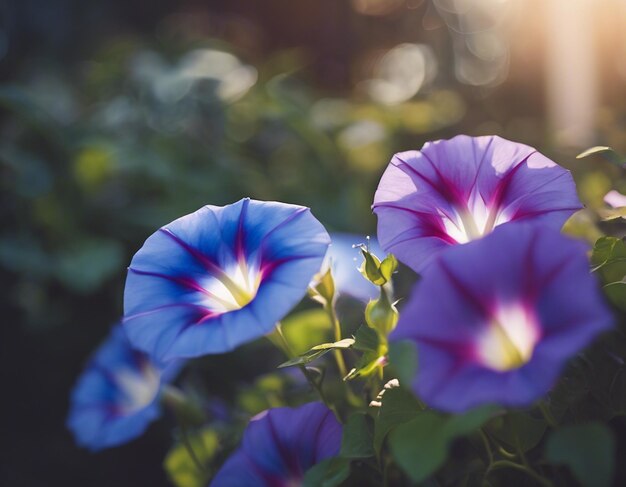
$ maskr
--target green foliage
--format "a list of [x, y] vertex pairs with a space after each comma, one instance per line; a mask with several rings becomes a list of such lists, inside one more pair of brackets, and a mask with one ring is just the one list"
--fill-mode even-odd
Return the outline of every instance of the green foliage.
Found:
[[368, 352], [378, 352], [380, 344], [380, 339], [379, 335], [376, 330], [367, 326], [363, 325], [357, 329], [355, 335], [355, 339], [354, 348], [361, 351]]
[[324, 310], [317, 308], [294, 313], [290, 315], [282, 321], [282, 331], [293, 352], [297, 354], [303, 354], [316, 345], [327, 341], [332, 325], [328, 315]]
[[371, 282], [376, 285], [383, 285], [387, 280], [380, 270], [381, 262], [379, 258], [365, 249], [361, 249], [364, 259], [362, 266], [360, 267], [360, 271], [365, 278]]
[[303, 487], [335, 487], [340, 485], [350, 476], [350, 458], [336, 457], [324, 460], [308, 470], [303, 479]]
[[313, 299], [326, 306], [334, 302], [333, 301], [335, 296], [335, 286], [333, 277], [330, 268], [328, 268], [325, 273], [317, 275], [315, 285], [309, 289], [309, 294]]
[[413, 419], [421, 409], [420, 405], [413, 395], [404, 388], [400, 387], [385, 391], [375, 424], [373, 444], [375, 450], [379, 455], [384, 442], [389, 432], [394, 428]]
[[380, 297], [376, 300], [370, 300], [366, 307], [365, 314], [366, 321], [370, 327], [377, 329], [385, 338], [394, 328], [397, 324], [399, 317], [398, 311], [394, 304], [390, 300], [387, 292], [384, 287], [381, 288]]
[[611, 302], [621, 310], [626, 311], [626, 283], [623, 281], [626, 276], [626, 245], [622, 239], [614, 237], [602, 237], [596, 243], [592, 252], [591, 261], [594, 271], [600, 274], [604, 283], [603, 289]]
[[622, 168], [626, 162], [610, 147], [606, 146], [595, 146], [588, 149], [577, 155], [576, 158], [579, 159], [585, 158], [598, 155], [612, 164]]
[[333, 350], [344, 349], [351, 348], [354, 344], [354, 339], [350, 338], [346, 338], [337, 342], [320, 344], [313, 347], [303, 354], [287, 361], [279, 365], [279, 368], [289, 367], [299, 365], [305, 365]]
[[373, 426], [371, 418], [367, 415], [363, 413], [354, 413], [348, 417], [347, 421], [343, 428], [343, 435], [340, 456], [347, 458], [365, 458], [373, 456], [375, 453], [372, 442], [373, 440]]
[[389, 442], [392, 454], [398, 464], [414, 482], [423, 482], [438, 470], [446, 461], [450, 444], [457, 438], [473, 432], [489, 419], [494, 413], [495, 409], [491, 407], [482, 407], [461, 415], [453, 416], [445, 416], [433, 411], [421, 411], [410, 421], [399, 428], [395, 428], [390, 434]]
[[606, 426], [600, 423], [588, 423], [564, 427], [552, 433], [549, 438], [546, 447], [546, 456], [548, 461], [557, 464], [564, 464], [570, 468], [583, 487], [608, 487], [612, 485], [614, 466], [614, 440], [610, 431]]
[[[216, 432], [210, 428], [205, 428], [189, 436], [187, 446], [183, 439], [176, 443], [167, 454], [164, 461], [164, 467], [171, 482], [177, 487], [205, 487], [210, 477], [209, 465], [216, 454], [219, 446], [219, 438]], [[192, 457], [191, 449], [195, 458]]]
[[369, 281], [376, 285], [381, 286], [390, 281], [393, 274], [396, 270], [399, 263], [393, 254], [390, 254], [381, 262], [379, 258], [370, 252], [365, 248], [361, 248], [361, 250], [364, 260], [360, 268], [361, 274]]
[[389, 347], [389, 365], [392, 370], [392, 375], [398, 378], [401, 384], [409, 385], [413, 382], [418, 366], [417, 349], [413, 341], [403, 340], [402, 341], [392, 342]]
[[537, 446], [542, 439], [546, 431], [547, 427], [545, 420], [539, 418], [535, 418], [526, 413], [514, 411], [497, 417], [490, 421], [486, 428], [489, 433], [498, 441], [510, 448], [511, 451], [518, 452], [516, 451], [526, 452]]

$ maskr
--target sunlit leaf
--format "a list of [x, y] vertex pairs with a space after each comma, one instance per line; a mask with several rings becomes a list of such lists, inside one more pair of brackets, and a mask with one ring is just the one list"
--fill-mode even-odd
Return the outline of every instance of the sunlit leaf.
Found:
[[294, 313], [282, 320], [282, 329], [286, 339], [294, 352], [299, 355], [304, 353], [317, 344], [325, 342], [328, 340], [332, 326], [328, 315], [324, 310], [317, 308]]
[[610, 147], [606, 146], [595, 146], [584, 151], [576, 156], [577, 159], [580, 159], [596, 155], [600, 156], [606, 160], [619, 167], [623, 166], [624, 162], [620, 156]]
[[368, 351], [377, 352], [378, 350], [380, 340], [378, 334], [374, 329], [369, 327], [365, 325], [361, 325], [357, 330], [355, 334], [354, 349], [362, 351]]
[[298, 365], [305, 365], [322, 356], [331, 350], [351, 348], [356, 340], [351, 338], [347, 338], [336, 342], [320, 344], [313, 347], [302, 355], [293, 358], [277, 366], [280, 368], [288, 367]]

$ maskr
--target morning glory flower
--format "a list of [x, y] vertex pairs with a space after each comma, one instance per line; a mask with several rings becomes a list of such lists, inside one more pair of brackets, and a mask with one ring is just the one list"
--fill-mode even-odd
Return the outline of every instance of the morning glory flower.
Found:
[[409, 151], [396, 154], [383, 175], [374, 198], [373, 208], [378, 218], [378, 236], [381, 247], [418, 272], [423, 271], [440, 251], [452, 245], [465, 243], [488, 234], [497, 226], [507, 222], [522, 220], [558, 228], [576, 211], [582, 208], [570, 173], [529, 146], [509, 141], [496, 136], [474, 137], [460, 135], [451, 139], [426, 143], [420, 151]]
[[589, 344], [595, 336], [611, 327], [612, 318], [595, 279], [590, 273], [584, 243], [568, 238], [551, 228], [521, 223], [513, 223], [498, 228], [487, 237], [446, 251], [426, 270], [402, 312], [392, 339], [409, 339], [417, 344], [419, 367], [413, 387], [418, 395], [433, 408], [459, 413], [480, 404], [493, 403], [510, 406], [527, 406], [547, 393], [555, 383], [566, 361]]
[[161, 410], [159, 403], [161, 384], [171, 381], [180, 369], [181, 363], [172, 363], [166, 367], [155, 363], [146, 355], [133, 349], [127, 339], [121, 326], [114, 327], [107, 340], [99, 347], [90, 360], [72, 392], [71, 399], [71, 406], [67, 421], [67, 425], [79, 445], [94, 451], [123, 444], [141, 435], [150, 423], [160, 416]]
[[306, 404], [297, 408], [282, 407], [267, 410], [254, 417], [245, 430], [241, 446], [225, 463], [211, 482], [211, 487], [288, 487], [301, 485], [303, 477], [307, 470], [324, 459], [335, 456], [339, 453], [342, 433], [342, 428], [330, 410], [321, 402]]
[[311, 278], [320, 268], [329, 243], [329, 236], [320, 222], [313, 217], [308, 208], [281, 203], [243, 199], [236, 203], [222, 207], [206, 206], [163, 227], [149, 237], [133, 258], [129, 268], [124, 297], [125, 316], [124, 321], [125, 330], [133, 346], [160, 360], [164, 360], [230, 351], [239, 345], [269, 333], [274, 327], [304, 296]]
[[370, 251], [382, 259], [386, 255], [380, 248], [376, 239], [370, 238], [369, 240], [362, 236], [356, 234], [342, 233], [331, 233], [331, 243], [327, 255], [327, 265], [331, 268], [336, 289], [340, 295], [346, 295], [365, 302], [378, 297], [380, 292], [379, 288], [363, 277], [359, 270], [363, 257], [361, 250], [354, 245], [364, 244], [368, 245]]

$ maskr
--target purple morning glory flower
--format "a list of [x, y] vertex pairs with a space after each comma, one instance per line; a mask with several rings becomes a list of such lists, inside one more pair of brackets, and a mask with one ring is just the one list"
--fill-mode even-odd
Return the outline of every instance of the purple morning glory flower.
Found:
[[566, 361], [592, 341], [597, 334], [611, 327], [612, 319], [595, 279], [590, 273], [584, 244], [564, 236], [554, 229], [522, 223], [512, 223], [498, 228], [487, 237], [446, 251], [427, 269], [401, 314], [393, 339], [409, 339], [417, 343], [419, 366], [414, 385], [415, 392], [428, 404], [443, 411], [460, 412], [481, 404], [494, 403], [511, 406], [526, 406], [547, 393], [556, 381]]
[[[365, 237], [354, 234], [342, 233], [331, 233], [332, 242], [329, 248], [327, 256], [332, 272], [336, 289], [342, 295], [348, 295], [358, 300], [367, 302], [378, 297], [380, 292], [379, 288], [364, 278], [359, 270], [363, 257], [360, 249], [353, 246], [357, 244], [364, 244], [368, 241]], [[369, 239], [369, 250], [382, 259], [386, 255], [380, 248], [376, 239]]]
[[211, 487], [288, 487], [300, 485], [307, 470], [324, 459], [338, 455], [341, 443], [342, 428], [332, 413], [323, 403], [307, 403], [299, 408], [276, 408], [265, 411], [253, 418], [245, 430], [241, 446], [225, 463], [211, 482]]
[[496, 136], [474, 137], [460, 135], [451, 139], [426, 143], [420, 151], [409, 151], [396, 154], [383, 175], [374, 198], [373, 208], [378, 218], [378, 236], [381, 246], [419, 273], [426, 268], [438, 252], [449, 246], [470, 241], [489, 233], [497, 226], [510, 221], [524, 220], [559, 228], [576, 211], [582, 208], [570, 173], [529, 146], [509, 141]]
[[156, 364], [144, 354], [132, 348], [119, 324], [114, 327], [107, 340], [99, 347], [90, 360], [72, 392], [71, 399], [71, 406], [67, 421], [67, 425], [79, 445], [95, 451], [125, 443], [141, 435], [150, 423], [160, 415], [159, 395], [162, 384], [171, 381], [180, 369], [181, 363], [171, 363], [166, 367]]
[[129, 268], [124, 297], [125, 315], [124, 324], [128, 337], [134, 346], [161, 360], [225, 352], [268, 333], [304, 296], [311, 278], [320, 268], [330, 240], [323, 226], [313, 216], [308, 208], [281, 203], [245, 199], [224, 207], [206, 206], [163, 227], [149, 237], [134, 257]]

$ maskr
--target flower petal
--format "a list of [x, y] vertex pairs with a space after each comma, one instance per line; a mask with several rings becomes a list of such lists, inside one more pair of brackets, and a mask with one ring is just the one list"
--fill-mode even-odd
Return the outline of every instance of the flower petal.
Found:
[[303, 297], [312, 276], [319, 270], [329, 242], [329, 235], [307, 208], [281, 203], [244, 200], [224, 207], [207, 206], [178, 219], [155, 232], [133, 258], [128, 274], [125, 292], [125, 328], [133, 345], [160, 360], [199, 356], [204, 354], [225, 352], [269, 332]]
[[276, 408], [263, 412], [252, 419], [246, 429], [240, 449], [231, 456], [218, 472], [210, 485], [215, 486], [242, 486], [253, 485], [264, 487], [298, 485], [307, 470], [324, 459], [338, 454], [341, 442], [341, 427], [330, 410], [320, 403], [309, 403], [297, 408]]
[[450, 139], [428, 143], [419, 151], [409, 151], [396, 154], [382, 177], [375, 196], [373, 208], [378, 217], [378, 238], [384, 250], [395, 254], [398, 259], [419, 272], [425, 269], [440, 251], [450, 246], [479, 238], [503, 223], [522, 219], [559, 228], [571, 214], [581, 208], [570, 173], [528, 146], [492, 136], [474, 138], [461, 135]]
[[490, 402], [513, 406], [528, 405], [547, 392], [557, 379], [566, 361], [591, 342], [596, 335], [612, 326], [612, 318], [594, 278], [590, 274], [584, 245], [546, 227], [519, 223], [511, 223], [500, 227], [483, 239], [447, 250], [427, 269], [401, 314], [393, 339], [405, 338], [415, 341], [418, 347], [419, 371], [414, 386], [418, 394], [432, 407], [455, 412]]
[[142, 434], [149, 424], [161, 414], [158, 400], [161, 384], [172, 380], [180, 369], [180, 362], [164, 366], [152, 362], [143, 354], [132, 349], [123, 331], [121, 326], [115, 326], [109, 337], [95, 353], [73, 390], [71, 398], [71, 407], [66, 426], [73, 432], [78, 444], [94, 451], [122, 444]]

